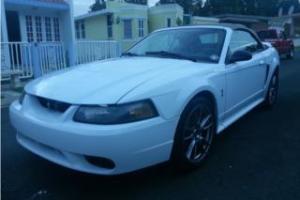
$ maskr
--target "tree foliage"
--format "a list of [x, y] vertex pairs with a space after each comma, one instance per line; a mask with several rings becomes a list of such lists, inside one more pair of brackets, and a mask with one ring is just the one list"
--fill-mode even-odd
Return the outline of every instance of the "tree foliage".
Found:
[[95, 3], [90, 6], [90, 12], [93, 12], [101, 10], [106, 8], [106, 4], [104, 0], [96, 0]]
[[[95, 3], [90, 6], [90, 12], [93, 12], [105, 9], [106, 7], [106, 5], [105, 0], [95, 0]], [[147, 5], [148, 1], [146, 0], [125, 0], [125, 2], [130, 3], [136, 4]]]
[[177, 3], [184, 8], [185, 13], [190, 14], [203, 16], [207, 16], [225, 14], [235, 14], [252, 15], [269, 16], [273, 16], [277, 15], [279, 6], [283, 2], [292, 2], [295, 4], [299, 4], [298, 0], [160, 0], [159, 4], [173, 3]]

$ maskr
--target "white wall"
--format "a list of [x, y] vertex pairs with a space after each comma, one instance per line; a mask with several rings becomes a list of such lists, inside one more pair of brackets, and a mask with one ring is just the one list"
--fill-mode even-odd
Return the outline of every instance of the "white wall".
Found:
[[7, 28], [6, 19], [5, 11], [4, 2], [5, 1], [1, 0], [1, 41], [6, 42], [8, 42]]
[[70, 9], [69, 12], [65, 12], [63, 13], [61, 18], [62, 20], [62, 25], [63, 29], [62, 34], [62, 40], [64, 43], [67, 53], [68, 60], [68, 64], [71, 66], [75, 65], [76, 61], [76, 53], [75, 38], [75, 34], [74, 15], [74, 8], [73, 1], [71, 0], [67, 0], [70, 6], [69, 5]]
[[300, 47], [300, 38], [296, 39], [294, 39], [294, 43], [295, 47]]

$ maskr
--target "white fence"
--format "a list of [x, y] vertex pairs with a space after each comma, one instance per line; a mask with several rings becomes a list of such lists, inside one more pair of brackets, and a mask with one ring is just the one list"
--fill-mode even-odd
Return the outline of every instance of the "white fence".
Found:
[[95, 61], [100, 60], [117, 57], [121, 55], [121, 47], [119, 42], [115, 41], [77, 41], [76, 43], [77, 53], [77, 57], [76, 61], [77, 64], [81, 64]]
[[[59, 42], [45, 42], [39, 43], [17, 42], [9, 42], [5, 43], [1, 43], [1, 80], [9, 80], [13, 74], [17, 74], [21, 78], [32, 78], [33, 76], [37, 77], [67, 67], [66, 60], [66, 52], [63, 43]], [[81, 64], [120, 56], [122, 51], [120, 43], [116, 41], [77, 41], [75, 45], [77, 51], [76, 64]]]
[[39, 58], [41, 70], [42, 75], [55, 71], [65, 68], [66, 66], [65, 52], [63, 44], [58, 42], [53, 42], [49, 43], [39, 43], [37, 46], [37, 52], [39, 56]]
[[20, 78], [29, 78], [33, 76], [33, 67], [32, 48], [32, 44], [24, 42], [10, 42], [8, 43], [1, 43], [1, 76], [2, 80], [5, 80], [9, 79], [11, 74], [18, 74]]

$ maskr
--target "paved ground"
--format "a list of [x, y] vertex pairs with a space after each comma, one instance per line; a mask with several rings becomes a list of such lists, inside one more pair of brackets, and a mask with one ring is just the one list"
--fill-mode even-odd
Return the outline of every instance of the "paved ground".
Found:
[[9, 124], [7, 109], [2, 109], [2, 138], [1, 142], [2, 158], [2, 199], [9, 199], [114, 199], [189, 199], [212, 200], [218, 199], [243, 200], [254, 200], [258, 199], [273, 200], [300, 200], [300, 60], [300, 54], [292, 61], [283, 61], [281, 69], [281, 91], [278, 106], [272, 111], [256, 109], [225, 131], [223, 135], [218, 138], [213, 152], [207, 163], [198, 170], [190, 173], [182, 174], [175, 173], [167, 166], [160, 166], [136, 173], [118, 177], [107, 177], [87, 175], [69, 170], [50, 163], [22, 149], [15, 141], [15, 132]]

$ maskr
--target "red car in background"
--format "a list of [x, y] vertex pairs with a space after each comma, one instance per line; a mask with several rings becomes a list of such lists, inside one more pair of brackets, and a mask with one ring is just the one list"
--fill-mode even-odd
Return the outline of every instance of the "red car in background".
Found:
[[275, 47], [280, 55], [283, 55], [287, 57], [288, 59], [292, 59], [294, 56], [294, 44], [292, 39], [287, 38], [286, 34], [282, 31], [274, 29], [270, 29], [270, 30], [259, 31], [257, 34], [261, 39], [262, 41], [269, 42]]

